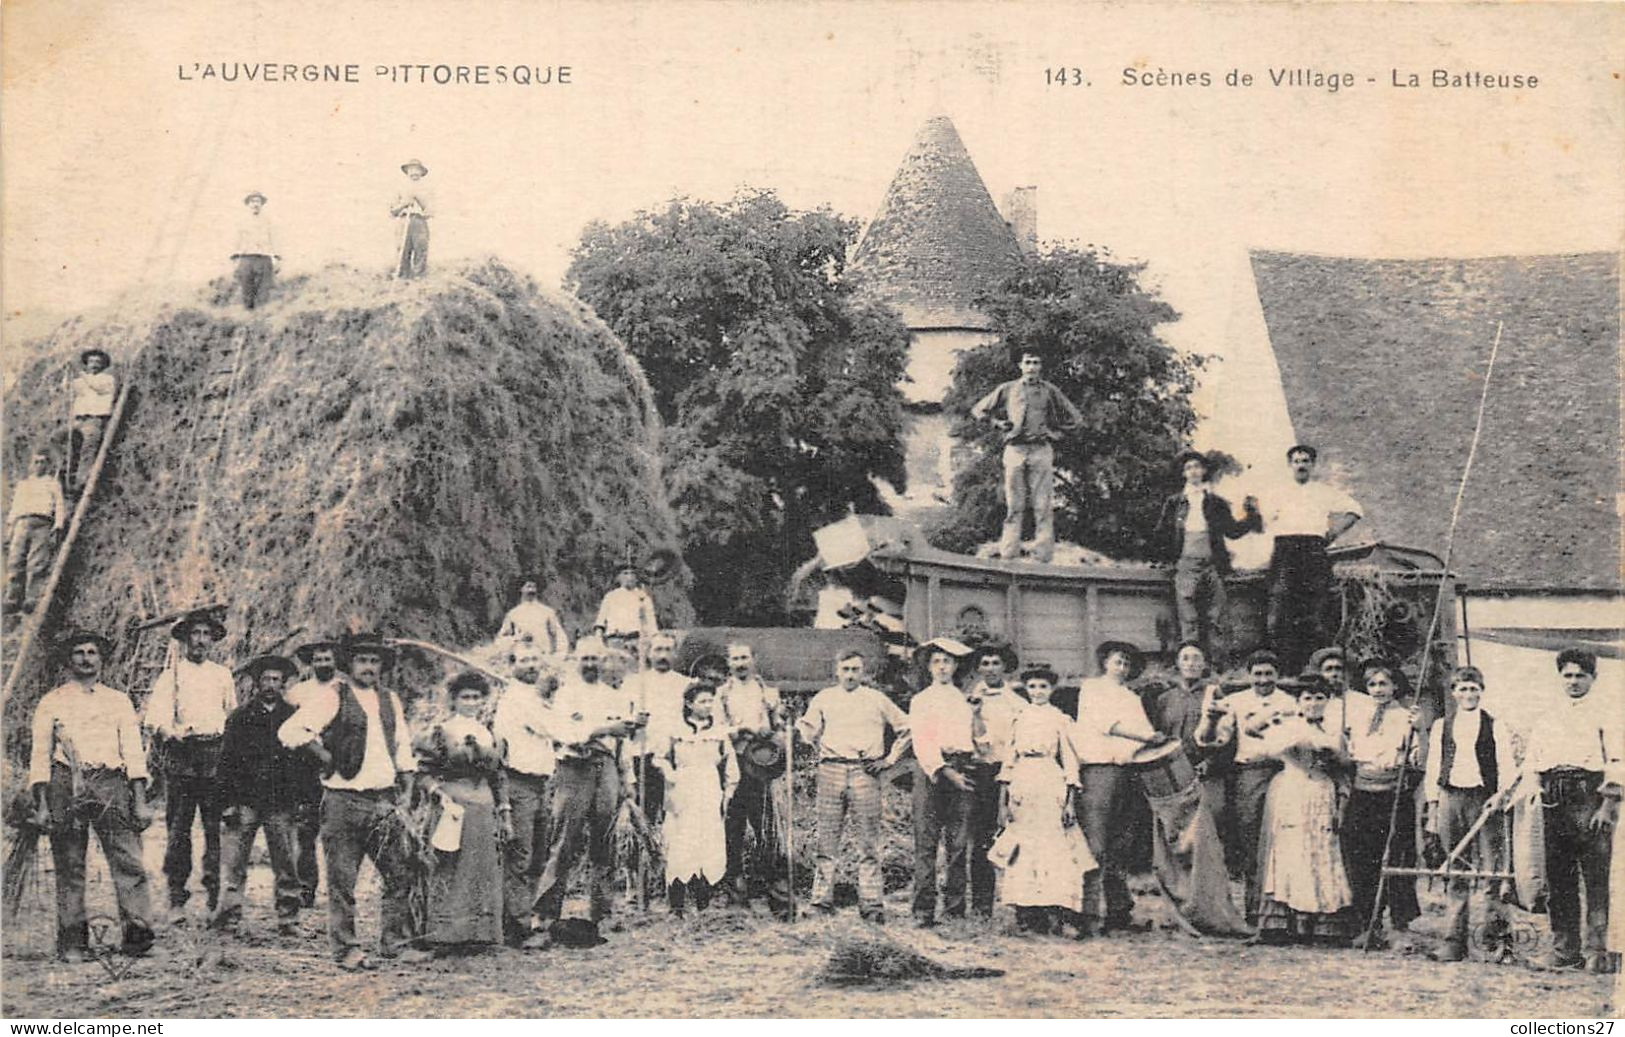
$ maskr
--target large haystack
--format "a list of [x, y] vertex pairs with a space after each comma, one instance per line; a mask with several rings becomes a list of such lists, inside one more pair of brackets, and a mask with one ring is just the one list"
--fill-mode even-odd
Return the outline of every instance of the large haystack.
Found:
[[[32, 440], [62, 430], [64, 370], [90, 345], [107, 349], [136, 392], [49, 626], [73, 622], [117, 632], [135, 618], [214, 600], [228, 604], [226, 655], [240, 659], [303, 627], [306, 634], [353, 626], [377, 628], [453, 646], [486, 641], [508, 605], [515, 573], [534, 572], [571, 629], [588, 624], [620, 558], [675, 545], [675, 525], [662, 488], [656, 415], [642, 371], [612, 333], [578, 302], [546, 293], [495, 261], [405, 284], [339, 267], [286, 283], [268, 306], [252, 314], [204, 294], [198, 304], [77, 318], [52, 335], [6, 398], [8, 476]], [[664, 623], [688, 623], [687, 571], [656, 590]], [[23, 707], [35, 700], [45, 675], [36, 672], [17, 697]], [[212, 390], [233, 384], [227, 407], [203, 402]], [[215, 426], [224, 428], [216, 466], [207, 468]]]

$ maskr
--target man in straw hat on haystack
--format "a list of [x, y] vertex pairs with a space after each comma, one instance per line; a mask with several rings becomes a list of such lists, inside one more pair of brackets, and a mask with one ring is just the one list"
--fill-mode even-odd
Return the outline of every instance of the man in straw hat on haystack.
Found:
[[395, 652], [376, 634], [355, 634], [341, 644], [350, 677], [314, 692], [278, 730], [279, 741], [288, 748], [305, 748], [323, 763], [322, 840], [328, 891], [328, 926], [331, 951], [341, 967], [354, 972], [371, 966], [355, 935], [355, 885], [363, 856], [372, 860], [382, 883], [380, 954], [407, 963], [426, 961], [433, 955], [410, 945], [414, 935], [408, 898], [411, 880], [410, 850], [397, 814], [398, 805], [409, 804], [417, 767], [411, 735], [399, 696], [382, 686], [383, 675], [394, 662]]
[[71, 412], [73, 424], [71, 439], [71, 485], [76, 493], [83, 486], [106, 431], [111, 415], [117, 391], [117, 380], [110, 370], [111, 358], [107, 352], [96, 347], [80, 352], [80, 370], [71, 383]]
[[85, 898], [85, 861], [90, 830], [95, 831], [113, 880], [122, 928], [122, 950], [127, 954], [144, 954], [154, 943], [147, 876], [142, 861], [141, 832], [151, 824], [152, 813], [146, 802], [148, 774], [134, 707], [126, 694], [98, 682], [114, 645], [107, 637], [89, 631], [74, 631], [58, 639], [54, 658], [67, 672], [67, 680], [41, 698], [33, 715], [29, 778], [36, 805], [36, 822], [49, 833], [55, 871], [58, 957], [67, 962], [84, 962], [89, 942]]
[[267, 200], [261, 191], [253, 190], [243, 199], [247, 210], [238, 227], [234, 250], [231, 257], [237, 263], [235, 275], [245, 309], [254, 310], [269, 296], [274, 279], [275, 268], [281, 259], [274, 244], [271, 220], [262, 213]]
[[229, 668], [208, 658], [215, 644], [226, 636], [226, 628], [213, 609], [189, 612], [171, 627], [172, 650], [170, 663], [157, 678], [144, 706], [143, 725], [151, 733], [157, 765], [164, 777], [167, 842], [163, 868], [167, 881], [172, 924], [186, 924], [185, 907], [189, 898], [188, 883], [193, 868], [192, 835], [194, 815], [200, 819], [204, 840], [202, 880], [210, 913], [217, 909], [220, 888], [221, 804], [217, 772], [226, 719], [238, 704], [235, 680]]
[[434, 209], [429, 187], [423, 181], [428, 172], [427, 167], [417, 159], [410, 159], [400, 167], [410, 182], [401, 188], [390, 208], [390, 215], [399, 222], [399, 238], [397, 276], [403, 280], [423, 277], [427, 268], [427, 251], [429, 243], [429, 221]]
[[274, 906], [281, 935], [296, 932], [296, 921], [304, 896], [297, 866], [298, 841], [297, 828], [298, 813], [311, 799], [320, 797], [319, 765], [309, 754], [283, 746], [276, 736], [279, 729], [296, 711], [282, 696], [288, 681], [298, 673], [293, 661], [280, 655], [260, 655], [243, 668], [254, 686], [254, 696], [227, 719], [219, 766], [225, 835], [221, 866], [224, 882], [218, 910], [209, 922], [213, 928], [235, 929], [240, 922], [249, 860], [257, 832], [263, 829], [273, 873]]

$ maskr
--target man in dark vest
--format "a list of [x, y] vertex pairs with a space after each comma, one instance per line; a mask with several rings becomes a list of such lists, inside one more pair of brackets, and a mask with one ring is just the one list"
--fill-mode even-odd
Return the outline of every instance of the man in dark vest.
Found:
[[386, 837], [386, 824], [397, 802], [410, 802], [416, 766], [404, 712], [398, 696], [380, 686], [381, 676], [394, 661], [394, 651], [373, 635], [351, 635], [342, 645], [349, 664], [349, 679], [316, 691], [278, 731], [278, 739], [288, 748], [306, 747], [322, 762], [324, 773], [321, 836], [327, 880], [331, 950], [341, 967], [354, 972], [371, 966], [355, 935], [355, 884], [363, 856], [372, 860], [382, 882], [380, 955], [409, 963], [429, 960], [430, 952], [410, 946], [413, 935], [409, 904], [410, 864], [402, 840]]
[[[1451, 695], [1456, 707], [1453, 713], [1434, 722], [1431, 729], [1424, 784], [1424, 827], [1448, 851], [1464, 838], [1488, 802], [1501, 787], [1501, 776], [1513, 774], [1508, 742], [1489, 713], [1479, 708], [1485, 680], [1478, 668], [1467, 666], [1458, 668], [1451, 677]], [[1438, 961], [1462, 961], [1466, 956], [1469, 916], [1469, 898], [1474, 884], [1465, 879], [1452, 880], [1443, 941], [1431, 956]], [[1496, 870], [1502, 854], [1502, 819], [1495, 816], [1482, 826], [1473, 844], [1464, 852], [1462, 863], [1485, 870]], [[1501, 905], [1493, 882], [1476, 883], [1485, 908], [1485, 933], [1494, 933], [1505, 926]]]

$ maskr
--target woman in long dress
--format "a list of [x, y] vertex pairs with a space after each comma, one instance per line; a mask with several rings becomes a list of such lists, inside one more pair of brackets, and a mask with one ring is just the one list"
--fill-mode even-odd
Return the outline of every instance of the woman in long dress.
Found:
[[1036, 666], [1023, 671], [1022, 679], [1030, 704], [1019, 709], [1013, 721], [998, 776], [1004, 825], [987, 856], [1000, 869], [999, 902], [1015, 906], [1018, 927], [1025, 932], [1058, 933], [1065, 918], [1081, 918], [1083, 876], [1097, 866], [1075, 816], [1072, 794], [1079, 784], [1079, 763], [1071, 740], [1071, 720], [1050, 703], [1057, 677], [1048, 667]]
[[1330, 690], [1320, 678], [1307, 675], [1295, 682], [1282, 682], [1281, 689], [1298, 698], [1298, 713], [1281, 716], [1263, 735], [1264, 751], [1284, 764], [1272, 780], [1265, 801], [1259, 855], [1260, 902], [1258, 924], [1260, 941], [1346, 944], [1354, 930], [1350, 910], [1352, 898], [1337, 830], [1339, 788], [1335, 775], [1348, 760], [1337, 723], [1325, 721]]
[[727, 862], [724, 814], [740, 778], [739, 767], [728, 729], [715, 721], [716, 687], [708, 682], [694, 681], [684, 692], [682, 721], [666, 729], [652, 756], [666, 783], [665, 816], [662, 832], [665, 843], [665, 876], [672, 913], [682, 915], [689, 900], [697, 911], [704, 910], [710, 900], [713, 885], [723, 879]]
[[[453, 714], [422, 734], [415, 745], [429, 792], [440, 800], [435, 823], [435, 857], [427, 888], [424, 941], [436, 949], [500, 943], [503, 933], [503, 874], [499, 843], [512, 833], [499, 747], [481, 715], [492, 693], [488, 681], [477, 673], [465, 673], [454, 679], [449, 688]], [[460, 831], [454, 833], [460, 812]]]

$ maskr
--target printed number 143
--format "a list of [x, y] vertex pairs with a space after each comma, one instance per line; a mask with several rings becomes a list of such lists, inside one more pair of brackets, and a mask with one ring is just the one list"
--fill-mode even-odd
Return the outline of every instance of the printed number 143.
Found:
[[1080, 68], [1074, 67], [1057, 66], [1045, 69], [1046, 79], [1046, 85], [1055, 86], [1083, 86], [1087, 83]]

